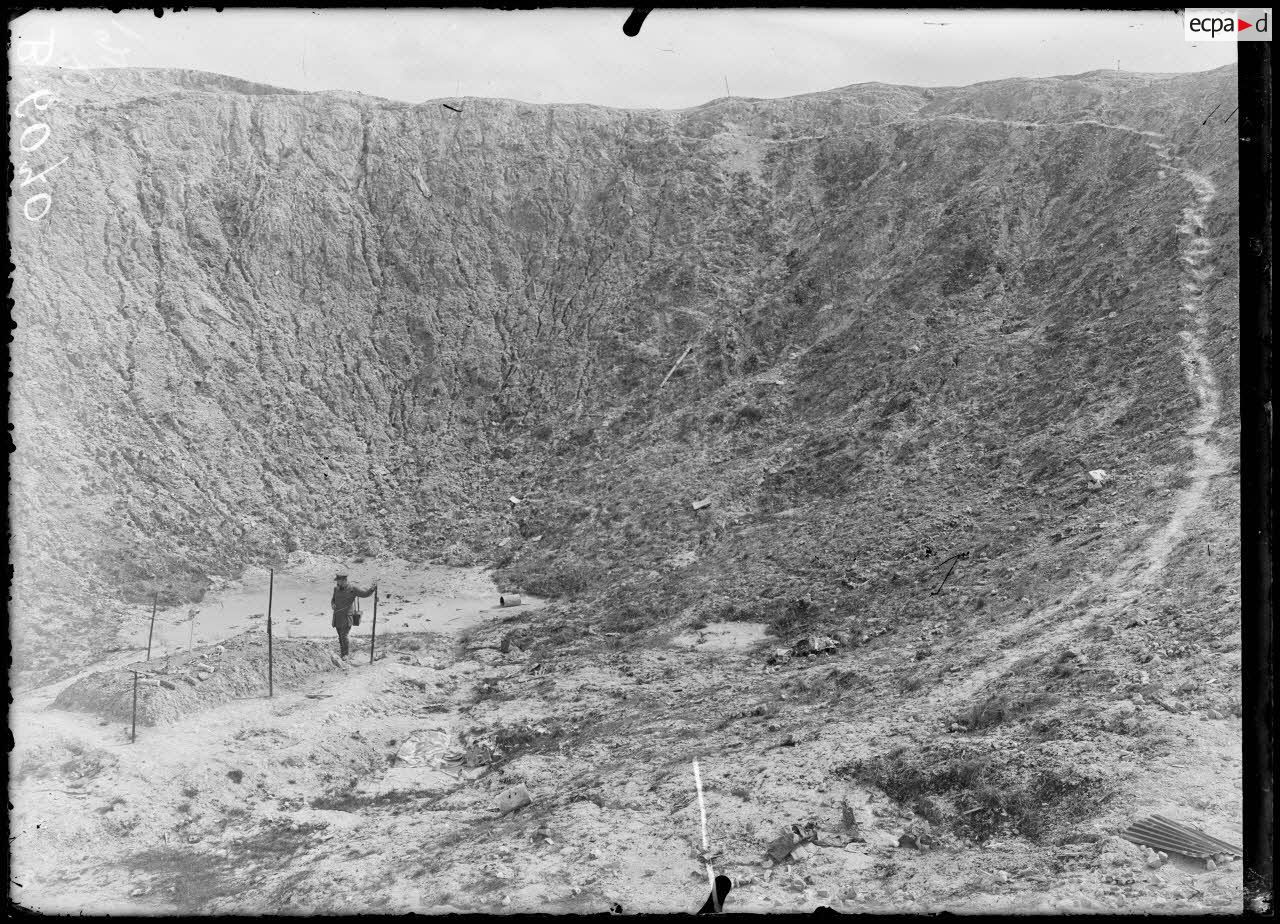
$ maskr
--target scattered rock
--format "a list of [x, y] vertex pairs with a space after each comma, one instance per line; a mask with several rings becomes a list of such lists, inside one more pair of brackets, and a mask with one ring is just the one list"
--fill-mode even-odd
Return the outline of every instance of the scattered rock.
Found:
[[791, 832], [786, 832], [770, 843], [767, 848], [767, 861], [769, 866], [785, 861], [791, 854], [795, 846], [795, 839]]
[[908, 831], [901, 834], [898, 839], [897, 844], [898, 848], [908, 848], [920, 850], [926, 849], [931, 842], [930, 836], [926, 833], [918, 831]]
[[233, 782], [238, 784], [242, 782], [244, 775], [243, 771], [238, 769], [234, 769], [227, 772], [227, 777]]
[[1213, 859], [1210, 858], [1205, 860], [1205, 866], [1206, 870], [1212, 871], [1217, 869], [1217, 865]]
[[505, 815], [522, 807], [531, 804], [532, 800], [524, 784], [522, 783], [509, 788], [498, 795], [496, 802], [500, 815]]

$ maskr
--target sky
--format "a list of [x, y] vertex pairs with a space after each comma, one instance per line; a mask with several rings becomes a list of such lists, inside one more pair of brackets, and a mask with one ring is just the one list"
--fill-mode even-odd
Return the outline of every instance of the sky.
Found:
[[11, 22], [10, 62], [21, 63], [21, 55], [48, 55], [47, 63], [73, 67], [136, 66], [203, 70], [298, 90], [348, 90], [412, 103], [458, 96], [499, 97], [537, 103], [584, 103], [631, 108], [685, 108], [727, 95], [774, 98], [873, 81], [920, 86], [962, 85], [1007, 77], [1060, 75], [1118, 66], [1125, 71], [1174, 72], [1208, 70], [1236, 61], [1235, 43], [1186, 43], [1178, 12], [1129, 12], [774, 9], [653, 10], [635, 38], [622, 33], [628, 8], [518, 11], [450, 10], [193, 10], [156, 17], [151, 11], [62, 10], [29, 12]]

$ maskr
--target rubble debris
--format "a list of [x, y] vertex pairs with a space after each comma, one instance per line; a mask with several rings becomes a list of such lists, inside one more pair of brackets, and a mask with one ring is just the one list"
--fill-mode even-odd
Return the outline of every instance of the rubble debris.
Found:
[[710, 506], [712, 502], [711, 497], [707, 497], [700, 500], [692, 502], [691, 506], [693, 510], [698, 511]]
[[790, 829], [771, 842], [766, 849], [766, 857], [763, 864], [766, 868], [779, 864], [792, 857], [799, 859], [803, 857], [804, 852], [796, 853], [797, 848], [816, 841], [818, 834], [816, 827], [813, 823], [807, 823], [803, 826], [792, 824]]
[[800, 639], [791, 646], [791, 654], [798, 657], [813, 655], [827, 651], [833, 651], [841, 643], [827, 636], [813, 635]]
[[443, 726], [415, 730], [406, 739], [397, 751], [396, 761], [404, 765], [415, 767], [428, 767], [455, 774], [461, 768], [465, 754], [461, 748], [457, 746], [450, 731]]

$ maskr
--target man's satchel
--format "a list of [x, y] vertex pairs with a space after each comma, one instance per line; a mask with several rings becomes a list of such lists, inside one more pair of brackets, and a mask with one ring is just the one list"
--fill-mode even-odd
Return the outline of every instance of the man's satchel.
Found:
[[361, 622], [361, 613], [359, 601], [357, 597], [353, 602], [352, 608], [349, 612], [351, 622], [353, 626], [359, 626]]

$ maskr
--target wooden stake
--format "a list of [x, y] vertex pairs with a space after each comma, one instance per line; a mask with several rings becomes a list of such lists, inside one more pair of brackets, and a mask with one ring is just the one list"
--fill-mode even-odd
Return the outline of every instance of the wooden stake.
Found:
[[376, 588], [373, 597], [373, 611], [371, 629], [371, 641], [370, 664], [374, 664], [374, 651], [376, 640], [376, 625], [378, 602], [378, 592]]
[[267, 620], [268, 646], [268, 671], [269, 697], [273, 697], [273, 646], [272, 613], [274, 573], [273, 567], [269, 572], [269, 594]]
[[133, 701], [132, 716], [131, 743], [136, 742], [136, 718], [137, 708], [138, 686], [139, 679], [137, 671], [133, 671]]
[[933, 595], [936, 595], [940, 593], [947, 580], [958, 562], [960, 556], [956, 556], [951, 563], [938, 588], [933, 591]]
[[148, 639], [146, 660], [150, 660], [152, 643], [158, 598], [158, 594], [153, 592], [153, 606], [150, 623]]

